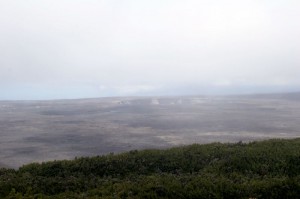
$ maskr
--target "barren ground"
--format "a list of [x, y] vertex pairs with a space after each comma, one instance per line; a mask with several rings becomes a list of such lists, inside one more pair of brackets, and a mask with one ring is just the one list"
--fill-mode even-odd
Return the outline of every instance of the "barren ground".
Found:
[[11, 167], [16, 168], [27, 163], [58, 159], [71, 159], [75, 157], [99, 155], [113, 152], [116, 153], [135, 149], [156, 148], [162, 148], [195, 143], [225, 142], [249, 141], [273, 138], [291, 138], [300, 137], [300, 94], [288, 94], [286, 95], [267, 95], [224, 97], [148, 97], [108, 98], [73, 100], [39, 101], [0, 101], [0, 167]]

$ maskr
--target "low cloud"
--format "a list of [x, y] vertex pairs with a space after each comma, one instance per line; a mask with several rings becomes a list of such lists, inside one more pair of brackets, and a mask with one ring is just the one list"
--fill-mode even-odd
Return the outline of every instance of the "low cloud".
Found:
[[91, 97], [125, 95], [184, 94], [193, 94], [220, 93], [239, 93], [245, 89], [270, 92], [276, 87], [283, 91], [296, 90], [300, 85], [299, 75], [300, 71], [300, 38], [299, 13], [300, 1], [285, 1], [231, 0], [224, 2], [216, 0], [158, 1], [135, 1], [131, 0], [122, 2], [115, 0], [91, 1], [87, 2], [66, 0], [58, 1], [42, 1], [34, 0], [29, 2], [2, 0], [0, 4], [0, 91], [0, 99], [49, 98]]

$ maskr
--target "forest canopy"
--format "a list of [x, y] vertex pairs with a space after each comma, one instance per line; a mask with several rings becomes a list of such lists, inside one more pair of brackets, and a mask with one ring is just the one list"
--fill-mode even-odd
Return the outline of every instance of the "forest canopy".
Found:
[[17, 170], [0, 168], [0, 198], [20, 198], [24, 199], [41, 198], [51, 199], [58, 198], [206, 198], [300, 198], [300, 138], [288, 140], [271, 140], [247, 143], [215, 143], [202, 145], [196, 144], [163, 150], [136, 150], [120, 154], [111, 154], [93, 157], [82, 157], [71, 160], [64, 160], [24, 165]]

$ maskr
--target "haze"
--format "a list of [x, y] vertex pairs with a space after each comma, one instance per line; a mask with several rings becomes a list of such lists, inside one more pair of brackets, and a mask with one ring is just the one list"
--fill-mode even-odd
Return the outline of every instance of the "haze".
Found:
[[0, 0], [0, 100], [81, 98], [115, 96], [227, 94], [294, 91], [299, 90], [300, 58], [300, 22], [300, 0], [230, 0], [226, 1], [214, 0], [165, 0], [139, 1], [129, 0], [125, 1], [117, 0], [62, 0], [58, 1], [48, 0]]

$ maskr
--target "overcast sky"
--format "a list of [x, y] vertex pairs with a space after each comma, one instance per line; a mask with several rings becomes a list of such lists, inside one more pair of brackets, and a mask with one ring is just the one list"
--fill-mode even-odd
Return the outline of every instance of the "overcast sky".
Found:
[[222, 94], [289, 91], [300, 90], [300, 0], [150, 0], [4, 0], [0, 0], [0, 99], [45, 99], [140, 95]]

